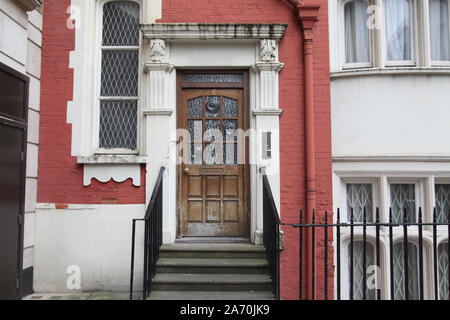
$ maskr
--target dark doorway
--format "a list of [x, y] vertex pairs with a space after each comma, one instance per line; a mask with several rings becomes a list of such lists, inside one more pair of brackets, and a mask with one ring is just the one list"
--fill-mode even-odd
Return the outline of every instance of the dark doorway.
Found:
[[27, 111], [29, 79], [22, 74], [0, 63], [0, 300], [13, 300], [21, 298], [22, 261], [23, 245], [23, 225], [25, 194], [27, 127]]

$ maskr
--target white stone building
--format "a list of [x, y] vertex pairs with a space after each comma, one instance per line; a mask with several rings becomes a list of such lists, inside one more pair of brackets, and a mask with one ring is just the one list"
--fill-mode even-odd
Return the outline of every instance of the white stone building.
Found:
[[[391, 207], [394, 222], [402, 220], [405, 208], [408, 215], [408, 221], [417, 222], [419, 209], [421, 207], [424, 221], [431, 222], [433, 218], [433, 209], [437, 208], [437, 222], [446, 222], [450, 203], [450, 89], [449, 1], [445, 0], [387, 0], [367, 1], [329, 0], [330, 41], [333, 178], [333, 201], [335, 209], [342, 208], [341, 220], [350, 221], [350, 215], [346, 207], [354, 207], [354, 222], [363, 222], [363, 207], [367, 210], [367, 221], [374, 221], [378, 207], [381, 222], [388, 222]], [[394, 279], [396, 283], [395, 298], [404, 298], [404, 290], [400, 284], [404, 280], [401, 271], [401, 250], [402, 233], [397, 229], [394, 240]], [[439, 281], [440, 293], [445, 296], [448, 240], [445, 232], [438, 236]], [[410, 298], [419, 296], [416, 232], [412, 235], [410, 262]], [[431, 232], [424, 235], [424, 259], [427, 270], [424, 285], [424, 297], [432, 298], [432, 285]], [[382, 277], [382, 285], [386, 288], [390, 282], [389, 263], [389, 252], [385, 233], [381, 241]], [[358, 297], [362, 296], [361, 271], [354, 279], [355, 293]], [[373, 261], [374, 249], [371, 244], [367, 259]], [[362, 255], [362, 248], [355, 248], [357, 257]], [[343, 258], [348, 261], [348, 252], [343, 252]], [[387, 293], [383, 298], [390, 298], [388, 290], [382, 290]]]
[[28, 98], [28, 134], [26, 150], [27, 160], [26, 169], [25, 217], [20, 219], [19, 223], [24, 223], [22, 230], [23, 248], [19, 248], [18, 253], [19, 266], [22, 263], [23, 273], [18, 269], [18, 292], [25, 294], [30, 293], [32, 289], [33, 259], [35, 210], [36, 206], [39, 129], [40, 89], [42, 29], [42, 0], [0, 0], [0, 62], [3, 67], [10, 68], [29, 79]]

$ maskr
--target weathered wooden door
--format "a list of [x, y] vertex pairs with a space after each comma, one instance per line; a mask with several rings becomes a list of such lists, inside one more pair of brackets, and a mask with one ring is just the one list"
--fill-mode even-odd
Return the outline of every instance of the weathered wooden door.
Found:
[[180, 103], [181, 113], [179, 119], [182, 129], [186, 129], [187, 138], [183, 144], [184, 162], [180, 165], [181, 203], [181, 237], [243, 237], [247, 236], [248, 219], [246, 215], [246, 197], [248, 185], [246, 178], [246, 156], [247, 152], [245, 140], [243, 134], [245, 127], [244, 89], [183, 89]]

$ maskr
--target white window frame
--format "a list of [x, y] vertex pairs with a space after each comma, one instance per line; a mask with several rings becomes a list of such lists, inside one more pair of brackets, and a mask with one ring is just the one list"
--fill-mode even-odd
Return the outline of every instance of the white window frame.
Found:
[[[429, 223], [432, 219], [433, 209], [435, 205], [435, 184], [450, 184], [450, 174], [433, 169], [436, 173], [428, 171], [412, 173], [410, 169], [403, 169], [406, 171], [388, 172], [380, 171], [374, 168], [368, 169], [358, 168], [352, 171], [347, 168], [334, 169], [333, 186], [335, 208], [346, 208], [346, 183], [373, 183], [379, 187], [372, 187], [379, 200], [380, 220], [383, 224], [389, 221], [390, 187], [392, 183], [415, 184], [416, 216], [418, 212], [418, 207], [422, 206], [423, 221]], [[424, 299], [434, 299], [434, 271], [432, 267], [433, 255], [433, 242], [432, 226], [423, 226], [423, 261]], [[382, 228], [380, 234], [380, 258], [382, 299], [390, 299], [390, 266], [389, 233], [388, 228]], [[341, 228], [341, 298], [349, 299], [348, 245], [350, 238], [350, 228]], [[408, 242], [414, 244], [418, 250], [419, 238], [418, 226], [409, 226], [408, 231]], [[447, 226], [437, 228], [437, 245], [448, 242]], [[403, 227], [392, 227], [393, 243], [403, 243]], [[367, 228], [367, 242], [373, 245], [376, 241], [374, 228]], [[354, 227], [354, 241], [362, 240], [362, 227]], [[341, 223], [346, 223], [346, 212], [341, 211]], [[334, 239], [337, 239], [335, 230]]]
[[[429, 0], [425, 0], [424, 3], [424, 9], [423, 11], [425, 24], [426, 28], [425, 32], [426, 42], [426, 51], [428, 56], [427, 60], [431, 67], [450, 67], [450, 61], [440, 61], [432, 60], [431, 53], [431, 48], [430, 27], [430, 19], [429, 4]], [[450, 18], [450, 0], [448, 3], [449, 16], [449, 20]], [[450, 21], [449, 22], [449, 29], [450, 27]]]
[[[410, 2], [411, 8], [411, 60], [405, 61], [387, 61], [386, 23], [386, 19], [384, 10], [385, 6], [385, 0], [364, 0], [371, 6], [377, 6], [378, 10], [374, 13], [378, 28], [369, 31], [369, 41], [370, 47], [369, 51], [370, 61], [367, 63], [346, 63], [345, 32], [345, 5], [349, 2], [355, 0], [338, 0], [335, 5], [330, 5], [330, 26], [331, 64], [331, 68], [335, 72], [351, 72], [355, 69], [355, 73], [364, 70], [368, 72], [372, 71], [376, 72], [381, 69], [388, 70], [415, 68], [419, 70], [422, 68], [435, 69], [450, 69], [450, 61], [431, 61], [430, 25], [429, 16], [429, 0], [413, 0]], [[449, 18], [450, 16], [450, 2], [449, 4]]]
[[[141, 70], [138, 69], [138, 97], [100, 97], [102, 70], [102, 54], [103, 50], [113, 49], [120, 50], [138, 50], [138, 64], [140, 67], [142, 58], [142, 52], [141, 48], [142, 44], [142, 37], [139, 37], [139, 46], [117, 46], [111, 47], [102, 45], [103, 41], [103, 9], [106, 3], [117, 1], [124, 1], [122, 0], [102, 0], [97, 1], [96, 20], [96, 35], [95, 48], [94, 97], [93, 120], [93, 137], [92, 146], [94, 154], [99, 155], [103, 154], [108, 155], [108, 154], [135, 155], [139, 154], [140, 147], [141, 107], [141, 85], [142, 81]], [[100, 124], [100, 100], [137, 100], [137, 127], [136, 148], [135, 150], [122, 148], [110, 149], [99, 148]], [[125, 0], [139, 4], [140, 11], [140, 21], [142, 21], [142, 2], [138, 0]]]
[[[372, 68], [374, 67], [374, 59], [375, 55], [374, 51], [375, 45], [375, 40], [374, 31], [369, 29], [369, 62], [350, 63], [346, 63], [345, 30], [345, 7], [347, 3], [357, 0], [341, 0], [339, 7], [339, 24], [341, 32], [339, 32], [340, 54], [340, 63], [343, 70], [355, 69]], [[364, 0], [369, 6], [373, 4], [373, 0]]]
[[410, 24], [411, 28], [410, 32], [411, 50], [411, 60], [388, 60], [387, 55], [387, 48], [386, 27], [386, 23], [385, 4], [386, 0], [382, 0], [381, 3], [382, 18], [381, 35], [381, 40], [380, 49], [382, 50], [382, 54], [385, 67], [413, 67], [417, 65], [416, 61], [416, 57], [418, 56], [417, 50], [418, 36], [417, 38], [418, 32], [417, 28], [418, 24], [418, 20], [417, 16], [419, 11], [416, 0], [409, 0], [410, 8]]

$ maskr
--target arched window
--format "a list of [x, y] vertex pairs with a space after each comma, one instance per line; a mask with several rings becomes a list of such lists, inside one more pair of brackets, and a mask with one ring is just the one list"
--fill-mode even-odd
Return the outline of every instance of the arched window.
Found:
[[345, 41], [345, 63], [370, 63], [370, 36], [369, 29], [367, 25], [368, 17], [367, 10], [368, 12], [368, 3], [363, 0], [348, 1], [344, 6]]
[[450, 61], [450, 35], [449, 12], [449, 4], [448, 0], [429, 0], [429, 10], [430, 32], [431, 60], [434, 61]]
[[139, 47], [139, 27], [140, 7], [138, 3], [131, 1], [111, 1], [104, 4], [102, 15], [102, 31], [100, 60], [101, 58], [101, 77], [99, 89], [98, 145], [99, 151], [128, 150], [137, 150], [138, 109]]
[[[375, 265], [375, 252], [374, 247], [370, 242], [366, 242], [365, 254], [366, 258], [366, 263], [364, 267], [364, 241], [353, 241], [353, 300], [363, 300], [364, 296], [364, 281], [367, 281], [368, 274], [366, 272], [366, 279], [364, 279], [364, 270], [368, 270], [369, 266]], [[366, 284], [366, 300], [375, 300], [376, 296], [376, 289], [370, 289]], [[350, 243], [348, 247], [349, 275], [349, 280], [351, 275], [352, 253], [351, 246]], [[351, 297], [351, 294], [348, 295]]]
[[443, 243], [439, 245], [438, 250], [438, 262], [439, 284], [438, 282], [439, 290], [439, 300], [449, 300], [449, 254], [448, 241], [447, 243]]
[[386, 36], [387, 58], [388, 61], [405, 61], [412, 60], [412, 19], [412, 0], [385, 0], [385, 19], [386, 31], [385, 29]]
[[405, 255], [404, 244], [403, 242], [394, 243], [393, 252], [393, 263], [394, 279], [392, 279], [394, 286], [394, 300], [406, 300], [405, 288], [406, 274], [407, 274], [407, 284], [408, 300], [415, 300], [419, 299], [418, 262], [418, 250], [416, 245], [412, 243], [407, 243], [407, 272], [404, 269], [405, 264], [404, 259]]

